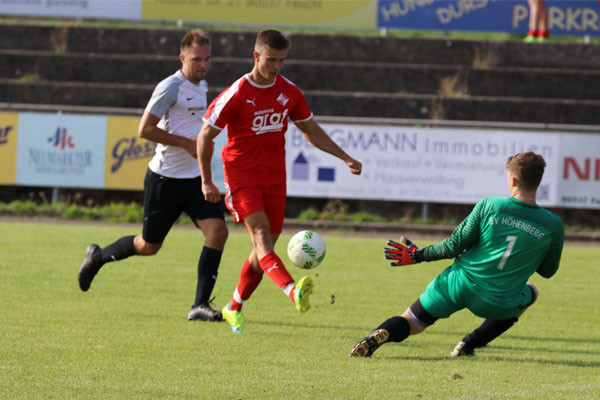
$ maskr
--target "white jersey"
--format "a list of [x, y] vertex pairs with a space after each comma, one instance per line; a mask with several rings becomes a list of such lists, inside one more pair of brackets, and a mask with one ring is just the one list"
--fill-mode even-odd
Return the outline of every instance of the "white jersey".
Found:
[[[203, 124], [202, 118], [207, 108], [207, 82], [203, 80], [197, 85], [187, 80], [180, 70], [158, 83], [145, 110], [157, 117], [161, 118], [157, 126], [171, 134], [196, 139]], [[156, 148], [156, 152], [149, 164], [149, 169], [160, 175], [171, 178], [194, 178], [200, 176], [200, 171], [197, 159], [193, 158], [184, 148], [159, 143]]]

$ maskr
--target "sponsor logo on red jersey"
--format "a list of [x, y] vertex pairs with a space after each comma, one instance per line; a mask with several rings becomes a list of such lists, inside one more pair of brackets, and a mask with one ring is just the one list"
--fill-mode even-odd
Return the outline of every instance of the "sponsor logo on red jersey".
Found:
[[255, 112], [255, 116], [252, 122], [252, 130], [258, 134], [269, 132], [279, 131], [284, 128], [284, 121], [286, 121], [288, 110], [286, 109], [281, 113], [277, 113], [272, 109], [263, 110]]

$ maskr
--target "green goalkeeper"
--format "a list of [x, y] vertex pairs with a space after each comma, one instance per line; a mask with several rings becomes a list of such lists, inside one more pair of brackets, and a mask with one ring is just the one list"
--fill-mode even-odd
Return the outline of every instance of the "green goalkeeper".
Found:
[[392, 266], [408, 265], [426, 261], [454, 258], [454, 262], [432, 281], [421, 296], [401, 315], [390, 318], [357, 343], [349, 353], [349, 357], [370, 357], [376, 349], [386, 342], [401, 342], [409, 336], [419, 333], [439, 319], [448, 317], [459, 310], [466, 308], [476, 315], [485, 319], [481, 326], [463, 338], [451, 352], [451, 356], [473, 356], [476, 348], [485, 346], [512, 326], [529, 306], [536, 301], [538, 294], [537, 288], [526, 280], [536, 272], [549, 279], [558, 269], [564, 241], [564, 225], [559, 217], [536, 204], [536, 191], [541, 181], [546, 164], [542, 156], [529, 151], [509, 157], [506, 164], [510, 197], [487, 197], [478, 202], [470, 214], [454, 231], [450, 237], [436, 244], [420, 249], [404, 237], [400, 243], [388, 241], [389, 248], [384, 249], [385, 258], [393, 261]]

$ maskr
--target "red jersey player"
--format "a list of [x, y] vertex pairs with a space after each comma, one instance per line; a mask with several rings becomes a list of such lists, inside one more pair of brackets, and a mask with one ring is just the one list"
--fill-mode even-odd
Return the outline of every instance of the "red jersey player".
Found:
[[306, 275], [296, 283], [274, 251], [274, 245], [282, 230], [286, 195], [285, 136], [289, 117], [305, 135], [310, 142], [318, 148], [343, 160], [353, 174], [361, 174], [362, 165], [343, 151], [312, 118], [312, 113], [301, 90], [279, 73], [282, 67], [289, 48], [289, 42], [278, 30], [266, 29], [258, 33], [253, 55], [255, 63], [252, 71], [236, 81], [212, 102], [203, 118], [204, 124], [197, 138], [197, 153], [201, 171], [203, 192], [207, 201], [216, 202], [220, 200], [219, 189], [213, 184], [210, 166], [213, 149], [213, 140], [223, 129], [227, 127], [228, 141], [222, 152], [227, 192], [225, 202], [237, 222], [243, 221], [252, 239], [253, 249], [242, 268], [239, 282], [234, 292], [232, 300], [222, 310], [223, 316], [230, 324], [233, 332], [238, 333], [245, 331], [242, 306], [258, 286], [264, 273], [279, 286], [292, 301], [299, 312], [305, 312], [310, 308], [309, 297], [313, 289], [313, 281]]

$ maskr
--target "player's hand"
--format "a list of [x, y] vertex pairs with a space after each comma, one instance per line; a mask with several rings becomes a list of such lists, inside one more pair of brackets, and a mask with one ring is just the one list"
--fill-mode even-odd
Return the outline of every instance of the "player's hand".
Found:
[[384, 255], [387, 260], [396, 260], [389, 265], [394, 266], [412, 265], [423, 261], [422, 254], [418, 253], [418, 247], [408, 239], [402, 236], [399, 243], [389, 239], [387, 243], [392, 248], [386, 247], [383, 249]]
[[358, 161], [352, 158], [348, 158], [350, 159], [346, 160], [346, 164], [350, 169], [351, 173], [356, 175], [360, 175], [362, 171], [362, 164]]
[[216, 203], [220, 201], [220, 193], [218, 189], [212, 182], [208, 183], [203, 182], [202, 185], [202, 191], [204, 195], [206, 201], [213, 203]]
[[193, 158], [197, 158], [197, 147], [196, 140], [194, 139], [188, 139], [184, 148]]

